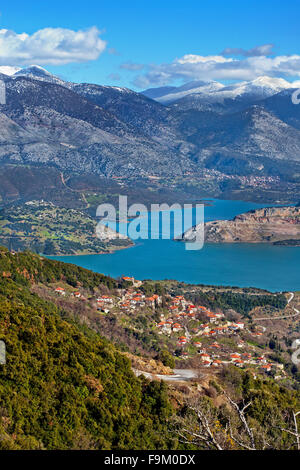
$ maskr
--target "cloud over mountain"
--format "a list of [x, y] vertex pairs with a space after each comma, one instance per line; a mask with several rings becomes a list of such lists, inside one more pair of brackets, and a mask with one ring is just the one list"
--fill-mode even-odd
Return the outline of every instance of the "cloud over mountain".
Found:
[[[291, 78], [300, 76], [300, 55], [267, 56], [271, 53], [272, 45], [258, 46], [248, 51], [241, 49], [225, 49], [221, 55], [208, 56], [204, 56], [193, 54], [187, 54], [180, 58], [176, 58], [172, 63], [152, 64], [147, 67], [146, 73], [136, 77], [134, 82], [135, 86], [143, 88], [155, 85], [164, 85], [169, 84], [176, 80], [190, 81], [191, 80], [253, 80], [258, 77], [263, 76]], [[233, 55], [242, 55], [242, 58], [232, 57], [224, 57], [230, 53]]]
[[106, 46], [106, 42], [100, 38], [100, 30], [96, 27], [92, 27], [88, 29], [75, 31], [69, 29], [59, 28], [45, 28], [37, 31], [31, 35], [24, 33], [19, 34], [11, 30], [3, 29], [0, 30], [0, 65], [28, 65], [33, 63], [59, 65], [77, 62], [84, 62], [97, 59], [104, 50]]

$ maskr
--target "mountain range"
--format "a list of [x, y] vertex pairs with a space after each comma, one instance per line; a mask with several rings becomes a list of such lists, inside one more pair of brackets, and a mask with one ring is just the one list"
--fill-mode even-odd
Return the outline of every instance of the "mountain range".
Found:
[[126, 88], [67, 82], [38, 66], [32, 66], [25, 69], [0, 67], [0, 79], [6, 83], [6, 104], [0, 105], [0, 163], [46, 165], [76, 173], [95, 173], [106, 177], [119, 176], [135, 177], [152, 176], [176, 177], [187, 173], [196, 175], [204, 169], [217, 170], [226, 175], [280, 176], [297, 182], [300, 174], [300, 107], [292, 104], [291, 95], [298, 83], [290, 83], [282, 79], [261, 77], [253, 81], [226, 85], [216, 82], [193, 82], [180, 87], [166, 87], [147, 90], [141, 94]]
[[179, 87], [164, 87], [146, 90], [142, 94], [166, 105], [173, 105], [181, 109], [199, 109], [197, 110], [212, 109], [227, 112], [231, 110], [230, 104], [233, 104], [235, 110], [240, 106], [244, 107], [248, 104], [265, 99], [278, 93], [284, 90], [294, 89], [300, 87], [300, 81], [291, 83], [281, 78], [273, 78], [266, 76], [261, 76], [254, 80], [248, 82], [246, 81], [225, 85], [216, 81], [193, 81]]

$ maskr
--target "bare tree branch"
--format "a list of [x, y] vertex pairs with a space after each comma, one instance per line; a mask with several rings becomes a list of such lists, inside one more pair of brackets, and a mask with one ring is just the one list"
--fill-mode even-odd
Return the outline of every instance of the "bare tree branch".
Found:
[[[252, 402], [248, 402], [247, 404], [242, 404], [244, 405], [241, 409], [238, 404], [232, 400], [230, 396], [224, 392], [225, 395], [228, 400], [232, 406], [236, 411], [239, 417], [250, 440], [251, 446], [249, 446], [245, 444], [239, 443], [242, 447], [248, 448], [248, 450], [256, 450], [256, 448], [254, 436], [251, 428], [249, 427], [245, 414], [246, 409], [250, 406], [251, 406]], [[230, 437], [234, 440], [232, 436]]]
[[279, 427], [280, 430], [296, 437], [296, 442], [297, 450], [300, 450], [300, 434], [298, 430], [297, 416], [300, 414], [300, 411], [296, 412], [296, 414], [293, 410], [292, 415], [294, 425], [294, 429], [293, 431], [289, 429]]

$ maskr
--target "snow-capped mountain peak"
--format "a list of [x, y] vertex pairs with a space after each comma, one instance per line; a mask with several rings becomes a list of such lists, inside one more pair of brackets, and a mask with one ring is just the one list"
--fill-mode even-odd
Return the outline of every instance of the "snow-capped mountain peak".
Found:
[[292, 88], [292, 84], [283, 79], [279, 78], [273, 78], [265, 76], [261, 76], [251, 81], [247, 81], [235, 83], [224, 87], [218, 95], [219, 97], [233, 99], [245, 96], [254, 95], [258, 98], [266, 98], [286, 89]]
[[286, 79], [271, 77], [265, 76], [261, 76], [249, 83], [252, 83], [252, 85], [257, 86], [266, 87], [274, 89], [276, 91], [282, 91], [280, 90], [291, 88], [291, 83], [285, 80]]
[[[215, 81], [207, 82], [194, 82], [188, 83], [180, 87], [176, 87], [169, 93], [157, 97], [156, 100], [165, 105], [174, 105], [179, 109], [194, 109], [203, 110], [207, 109], [221, 111], [224, 107], [229, 110], [236, 102], [241, 110], [244, 105], [249, 105], [256, 102], [270, 97], [280, 92], [294, 88], [298, 88], [298, 82], [291, 83], [282, 78], [261, 76], [251, 81], [246, 81], [233, 83], [225, 85]], [[147, 96], [147, 91], [143, 93]]]
[[[168, 104], [190, 95], [193, 94], [205, 94], [212, 93], [224, 88], [224, 85], [218, 82], [214, 81], [193, 81], [195, 82], [190, 82], [180, 87], [176, 88], [169, 93], [163, 96], [157, 98], [156, 101], [157, 101], [163, 104]], [[147, 93], [145, 93], [147, 97]]]
[[15, 73], [14, 73], [13, 77], [18, 77], [23, 76], [31, 78], [49, 82], [63, 85], [65, 82], [58, 77], [52, 74], [42, 67], [38, 65], [31, 65], [31, 66], [21, 69], [20, 69]]
[[38, 65], [31, 65], [27, 67], [22, 69], [19, 69], [15, 74], [16, 76], [25, 75], [32, 75], [30, 74], [42, 76], [48, 76], [46, 77], [52, 76], [52, 74], [42, 67]]
[[0, 66], [0, 73], [5, 74], [3, 75], [13, 76], [13, 75], [21, 70], [19, 67], [13, 66]]

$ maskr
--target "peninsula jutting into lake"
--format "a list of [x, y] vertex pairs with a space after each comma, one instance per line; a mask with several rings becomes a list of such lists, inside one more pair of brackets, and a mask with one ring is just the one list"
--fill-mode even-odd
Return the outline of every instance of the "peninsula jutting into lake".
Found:
[[[206, 243], [273, 243], [293, 246], [299, 244], [300, 234], [300, 207], [290, 206], [288, 207], [273, 207], [254, 210], [236, 216], [230, 220], [223, 220], [208, 222], [205, 226], [205, 239]], [[194, 226], [183, 235], [183, 240], [187, 239], [193, 234], [197, 233], [198, 227]]]

